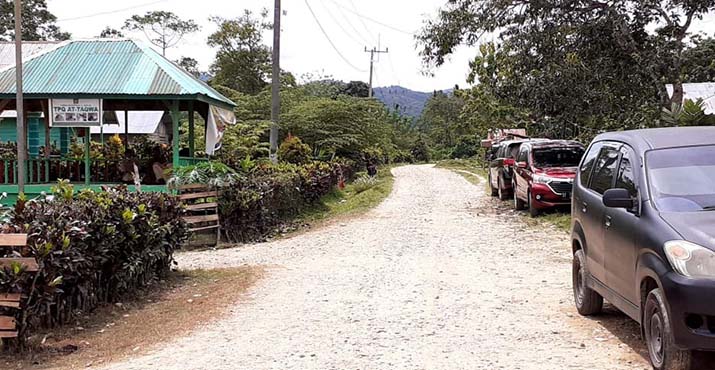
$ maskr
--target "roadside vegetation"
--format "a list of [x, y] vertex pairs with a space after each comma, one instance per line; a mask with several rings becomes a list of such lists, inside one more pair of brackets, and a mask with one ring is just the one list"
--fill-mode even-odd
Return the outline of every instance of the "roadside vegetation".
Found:
[[381, 203], [391, 192], [394, 182], [394, 178], [391, 172], [392, 166], [386, 166], [379, 169], [376, 177], [372, 178], [363, 173], [359, 174], [356, 180], [346, 185], [344, 189], [335, 188], [329, 193], [324, 196], [315, 204], [297, 217], [297, 223], [310, 227], [315, 226], [327, 221], [342, 219], [360, 215], [370, 210]]

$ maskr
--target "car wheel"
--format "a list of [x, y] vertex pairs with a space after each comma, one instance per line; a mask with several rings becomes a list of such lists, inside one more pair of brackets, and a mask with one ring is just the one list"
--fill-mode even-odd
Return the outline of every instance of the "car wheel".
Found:
[[683, 370], [690, 369], [692, 364], [692, 351], [684, 350], [680, 350], [675, 347], [674, 340], [670, 323], [671, 322], [667, 308], [661, 290], [657, 288], [648, 293], [644, 309], [644, 325], [645, 337], [651, 363], [654, 369], [659, 370]]
[[574, 255], [572, 265], [572, 273], [574, 300], [577, 309], [580, 314], [586, 316], [593, 315], [601, 312], [603, 305], [603, 298], [595, 291], [588, 287], [587, 282], [588, 272], [586, 266], [586, 260], [583, 250], [578, 250]]
[[502, 182], [501, 177], [498, 181], [498, 196], [500, 200], [504, 201], [508, 200], [508, 194], [503, 187], [504, 187]]
[[530, 190], [527, 194], [527, 202], [529, 213], [531, 217], [537, 217], [541, 212], [539, 209], [535, 208], [535, 206], [533, 202], [531, 193]]
[[525, 208], [525, 203], [517, 196], [516, 185], [514, 182], [513, 186], [513, 190], [514, 208], [517, 210], [524, 210]]
[[491, 196], [496, 196], [498, 195], [498, 191], [493, 185], [491, 171], [489, 173], [489, 179], [488, 179]]

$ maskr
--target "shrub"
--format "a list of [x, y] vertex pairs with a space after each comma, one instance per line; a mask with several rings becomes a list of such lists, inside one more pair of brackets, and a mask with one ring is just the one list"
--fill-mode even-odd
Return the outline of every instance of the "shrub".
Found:
[[353, 188], [358, 194], [370, 189], [378, 184], [380, 182], [375, 177], [371, 177], [366, 175], [362, 175], [357, 178], [353, 183]]
[[464, 158], [470, 158], [478, 155], [480, 150], [481, 146], [480, 140], [475, 136], [463, 136], [458, 138], [457, 143], [452, 149], [450, 157], [453, 159]]
[[236, 180], [239, 175], [235, 170], [220, 162], [209, 161], [207, 162], [201, 162], [192, 166], [185, 166], [177, 168], [173, 173], [172, 178], [168, 181], [168, 185], [173, 188], [177, 188], [182, 185], [193, 184], [205, 184], [211, 187], [223, 187], [235, 184]]
[[429, 162], [431, 157], [429, 148], [424, 138], [420, 137], [415, 143], [411, 150], [412, 157], [419, 162]]
[[343, 179], [350, 179], [354, 172], [354, 162], [342, 158], [332, 162], [313, 162], [301, 166], [287, 163], [276, 165], [261, 162], [249, 175], [238, 178], [235, 185], [223, 188], [219, 204], [219, 210], [224, 233], [229, 242], [246, 242], [260, 240], [275, 231], [277, 227], [296, 215], [328, 193]]
[[308, 145], [303, 143], [300, 138], [296, 136], [288, 135], [288, 136], [279, 147], [278, 154], [279, 159], [285, 162], [296, 164], [303, 164], [308, 163], [311, 159], [311, 149]]
[[115, 302], [128, 292], [158, 279], [170, 270], [174, 252], [187, 238], [187, 228], [181, 218], [183, 210], [176, 197], [159, 193], [142, 193], [130, 192], [123, 186], [104, 192], [82, 191], [76, 194], [69, 183], [61, 183], [53, 189], [54, 197], [32, 201], [19, 199], [10, 215], [10, 222], [2, 226], [2, 232], [23, 232], [28, 234], [28, 247], [21, 252], [25, 257], [35, 257], [41, 269], [34, 276], [12, 268], [0, 271], [0, 293], [19, 292], [28, 296], [24, 314], [16, 314], [21, 340], [27, 337], [34, 328], [49, 327], [69, 322], [77, 315], [91, 310], [102, 302]]

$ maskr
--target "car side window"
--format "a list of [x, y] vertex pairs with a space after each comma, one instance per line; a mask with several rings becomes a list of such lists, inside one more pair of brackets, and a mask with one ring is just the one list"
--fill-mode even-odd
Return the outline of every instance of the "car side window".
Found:
[[603, 142], [596, 142], [591, 145], [588, 151], [585, 155], [580, 168], [580, 184], [583, 186], [588, 186], [591, 175], [596, 159], [602, 148], [604, 144]]
[[620, 154], [618, 148], [610, 146], [604, 145], [596, 161], [591, 180], [590, 188], [600, 194], [602, 194], [613, 186], [614, 178], [616, 174], [619, 161], [618, 161]]
[[526, 148], [527, 147], [522, 147], [519, 153], [517, 161], [520, 162], [528, 162], [528, 152]]
[[616, 188], [622, 188], [628, 190], [629, 194], [632, 198], [637, 198], [637, 189], [635, 176], [631, 159], [630, 150], [624, 147], [622, 151], [624, 152], [622, 158], [619, 168], [619, 172], [616, 181]]

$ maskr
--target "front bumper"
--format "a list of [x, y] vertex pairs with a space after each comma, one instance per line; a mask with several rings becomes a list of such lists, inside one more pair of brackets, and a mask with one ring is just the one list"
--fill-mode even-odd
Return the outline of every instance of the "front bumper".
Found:
[[533, 183], [532, 186], [531, 193], [533, 205], [538, 209], [543, 209], [571, 205], [571, 193], [561, 194], [556, 194], [548, 184]]
[[[715, 280], [699, 279], [690, 279], [671, 271], [660, 279], [670, 312], [671, 326], [676, 346], [683, 349], [715, 351]], [[698, 326], [701, 320], [702, 324]]]

